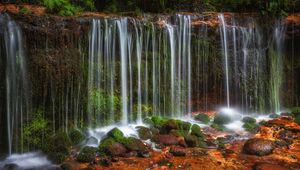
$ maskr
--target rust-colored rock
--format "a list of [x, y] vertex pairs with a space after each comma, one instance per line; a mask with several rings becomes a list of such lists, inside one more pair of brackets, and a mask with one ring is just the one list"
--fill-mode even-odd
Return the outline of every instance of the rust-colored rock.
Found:
[[274, 145], [273, 141], [267, 139], [257, 138], [252, 138], [254, 139], [250, 139], [244, 144], [243, 151], [247, 154], [255, 155], [260, 156], [268, 155], [272, 153], [274, 149]]

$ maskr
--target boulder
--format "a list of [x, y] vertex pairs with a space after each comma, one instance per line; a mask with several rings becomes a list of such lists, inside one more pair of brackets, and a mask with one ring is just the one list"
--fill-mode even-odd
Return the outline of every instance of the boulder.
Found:
[[108, 147], [106, 151], [108, 155], [109, 154], [111, 156], [124, 156], [126, 154], [127, 150], [125, 146], [119, 143], [115, 143], [109, 146]]
[[198, 124], [193, 124], [191, 128], [191, 135], [195, 135], [195, 136], [204, 138], [205, 136], [202, 132], [200, 126], [196, 125]]
[[69, 137], [73, 145], [79, 144], [80, 143], [85, 139], [85, 135], [79, 130], [77, 129], [72, 129], [69, 133]]
[[129, 150], [127, 151], [135, 151], [139, 153], [140, 152], [147, 152], [149, 150], [147, 146], [140, 140], [133, 137], [129, 137], [124, 139], [120, 142]]
[[213, 123], [215, 124], [222, 125], [226, 124], [231, 122], [231, 118], [227, 115], [226, 114], [218, 113], [219, 114], [215, 115]]
[[157, 143], [165, 145], [177, 145], [179, 142], [176, 136], [172, 135], [158, 135], [156, 141]]
[[175, 156], [185, 156], [186, 154], [185, 149], [181, 147], [177, 146], [173, 146], [171, 147], [169, 152]]
[[260, 156], [268, 155], [272, 153], [274, 149], [274, 142], [270, 140], [266, 139], [258, 138], [255, 138], [247, 140], [243, 147], [243, 151], [247, 154], [255, 155]]
[[152, 134], [151, 129], [147, 128], [148, 127], [139, 126], [136, 128], [138, 132], [139, 138], [143, 140], [147, 140], [152, 138]]
[[114, 128], [108, 132], [107, 135], [107, 136], [112, 138], [119, 142], [121, 140], [124, 138], [124, 135], [122, 131], [117, 128]]
[[185, 137], [185, 141], [188, 147], [197, 147], [199, 144], [197, 136], [193, 135], [186, 135]]
[[197, 114], [194, 118], [196, 120], [204, 124], [208, 124], [210, 121], [210, 117], [207, 115], [203, 113], [199, 113], [201, 114]]
[[91, 162], [95, 159], [96, 155], [98, 149], [94, 147], [86, 146], [80, 151], [80, 152], [77, 157], [77, 161], [81, 162], [85, 162], [87, 163]]
[[252, 124], [256, 123], [256, 119], [251, 117], [246, 116], [246, 118], [245, 116], [242, 120], [242, 122], [247, 123], [254, 123]]

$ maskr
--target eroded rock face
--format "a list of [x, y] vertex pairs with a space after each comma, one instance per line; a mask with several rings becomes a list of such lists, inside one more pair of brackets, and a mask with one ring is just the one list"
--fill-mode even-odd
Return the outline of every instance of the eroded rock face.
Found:
[[244, 153], [254, 155], [261, 156], [268, 155], [272, 153], [274, 149], [274, 142], [270, 140], [266, 139], [258, 138], [252, 138], [254, 139], [250, 139], [244, 144], [243, 149]]

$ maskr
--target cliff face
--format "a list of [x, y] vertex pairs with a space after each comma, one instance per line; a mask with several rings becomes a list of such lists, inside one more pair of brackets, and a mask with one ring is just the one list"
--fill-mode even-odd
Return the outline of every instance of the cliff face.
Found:
[[[45, 117], [49, 120], [51, 129], [56, 130], [76, 126], [84, 127], [88, 121], [88, 98], [89, 92], [88, 88], [89, 70], [89, 41], [92, 23], [92, 19], [98, 19], [109, 22], [116, 20], [121, 17], [94, 13], [87, 13], [74, 17], [62, 17], [42, 15], [43, 11], [34, 9], [35, 13], [27, 15], [15, 14], [19, 10], [12, 7], [0, 8], [0, 11], [8, 11], [21, 28], [24, 41], [24, 47], [27, 59], [28, 72], [27, 76], [30, 84], [33, 110], [40, 108], [45, 111]], [[220, 27], [220, 20], [217, 13], [194, 14], [190, 13], [181, 13], [180, 15], [191, 15], [191, 32], [192, 36], [191, 47], [191, 54], [194, 67], [191, 71], [193, 76], [191, 82], [192, 89], [191, 104], [194, 111], [207, 111], [224, 104], [226, 99], [224, 68], [224, 61]], [[300, 14], [293, 14], [284, 19], [285, 29], [284, 39], [285, 39], [282, 64], [284, 74], [280, 90], [281, 100], [281, 105], [287, 107], [299, 105], [300, 99], [300, 44], [295, 42], [300, 42]], [[275, 21], [271, 20], [266, 23], [266, 19], [253, 14], [238, 14], [225, 13], [225, 20], [230, 34], [235, 30], [241, 34], [236, 41], [240, 43], [244, 41], [252, 41], [251, 36], [256, 37], [256, 31], [260, 29], [261, 42], [244, 47], [255, 56], [256, 48], [262, 48], [262, 54], [268, 58], [265, 62], [267, 66], [260, 71], [266, 72], [266, 77], [270, 75], [271, 56], [269, 53], [270, 39]], [[149, 25], [153, 24], [157, 32], [153, 33], [162, 37], [161, 41], [167, 43], [164, 48], [168, 49], [169, 34], [166, 33], [166, 27], [171, 26], [177, 30], [178, 16], [152, 15], [147, 15], [143, 17], [129, 19], [129, 29], [134, 32], [136, 26], [147, 31], [153, 29]], [[231, 90], [232, 104], [250, 106], [241, 96], [248, 96], [241, 93], [247, 92], [251, 96], [257, 93], [270, 94], [264, 92], [269, 90], [267, 85], [261, 85], [265, 82], [255, 83], [256, 79], [251, 76], [256, 68], [252, 62], [261, 60], [253, 60], [249, 54], [249, 70], [248, 65], [244, 65], [250, 76], [246, 83], [250, 82], [247, 91], [240, 84], [241, 80], [233, 78], [236, 76], [242, 76], [238, 68], [236, 73], [231, 79], [233, 86]], [[1, 101], [2, 105], [1, 112], [1, 127], [6, 126], [5, 99], [5, 85], [1, 83]], [[228, 49], [230, 55], [234, 53], [234, 39], [228, 38]], [[166, 64], [166, 70], [161, 69], [156, 74], [166, 74], [166, 84], [169, 79], [168, 64]], [[169, 52], [149, 53], [149, 56], [170, 56]], [[230, 65], [236, 63], [237, 67], [242, 66], [243, 61], [230, 59]], [[120, 54], [116, 53], [114, 57], [117, 58], [116, 65], [120, 65]], [[116, 93], [120, 95], [121, 85], [116, 85]], [[153, 66], [150, 58], [144, 59], [142, 63], [149, 60], [149, 68]], [[1, 79], [5, 79], [5, 70], [1, 70]], [[121, 81], [118, 75], [112, 79], [117, 82]], [[133, 87], [133, 94], [137, 94], [137, 87]], [[258, 100], [252, 103], [259, 108]], [[149, 77], [153, 76], [152, 70], [149, 70]], [[133, 97], [133, 104], [139, 99]], [[160, 88], [169, 90], [167, 85]], [[158, 95], [160, 101], [166, 99]], [[148, 55], [143, 51], [142, 58]], [[148, 99], [152, 101], [153, 96], [149, 95]], [[0, 135], [5, 134], [4, 127]], [[255, 88], [260, 85], [265, 89]], [[241, 87], [236, 92], [234, 87]], [[120, 74], [119, 67], [115, 71]], [[105, 71], [111, 70], [110, 65]], [[169, 62], [169, 57], [163, 61]], [[264, 100], [268, 97], [261, 95]], [[256, 28], [256, 23], [261, 28]], [[119, 40], [119, 35], [114, 38]], [[116, 51], [121, 49], [116, 46]], [[234, 26], [234, 22], [240, 23]], [[134, 72], [132, 78], [136, 78]], [[115, 117], [121, 117], [117, 113]], [[3, 142], [1, 146], [7, 145]], [[150, 92], [153, 83], [151, 82]], [[108, 114], [102, 117], [109, 117]], [[253, 20], [258, 20], [254, 24]], [[134, 70], [138, 67], [134, 65]], [[255, 33], [251, 32], [252, 28]]]

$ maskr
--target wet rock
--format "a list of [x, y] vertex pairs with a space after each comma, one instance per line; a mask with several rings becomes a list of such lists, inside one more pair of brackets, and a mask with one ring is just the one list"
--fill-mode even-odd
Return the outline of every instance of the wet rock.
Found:
[[186, 154], [185, 149], [181, 147], [177, 146], [173, 146], [171, 147], [169, 152], [175, 156], [185, 156]]
[[12, 163], [8, 164], [7, 163], [4, 167], [4, 170], [16, 170], [20, 167], [16, 164]]
[[221, 125], [214, 123], [213, 124], [212, 123], [210, 127], [219, 131], [225, 131], [226, 128], [222, 125]]
[[160, 132], [163, 134], [168, 134], [171, 130], [178, 129], [179, 129], [179, 127], [176, 121], [177, 120], [170, 119], [168, 120], [164, 123], [160, 129]]
[[202, 123], [207, 124], [210, 122], [210, 117], [207, 115], [203, 113], [201, 113], [197, 115], [193, 118], [196, 120]]
[[106, 152], [108, 152], [106, 153], [112, 156], [124, 156], [127, 151], [126, 147], [123, 145], [119, 143], [115, 143], [109, 146], [108, 147]]
[[188, 146], [185, 141], [184, 137], [180, 137], [179, 139], [178, 137], [178, 144], [183, 147], [188, 147]]
[[256, 119], [251, 117], [246, 116], [246, 118], [245, 116], [242, 120], [242, 122], [247, 123], [251, 123], [252, 124], [256, 123]]
[[99, 148], [100, 154], [105, 154], [107, 148], [115, 143], [116, 143], [115, 139], [114, 139], [110, 137], [102, 139], [98, 148]]
[[194, 135], [198, 137], [204, 138], [205, 136], [202, 132], [200, 126], [199, 126], [195, 124], [193, 124], [191, 128], [191, 135]]
[[272, 114], [270, 114], [269, 117], [274, 119], [275, 118], [279, 118], [280, 116], [278, 114], [274, 113]]
[[288, 170], [290, 169], [279, 165], [268, 163], [256, 163], [253, 167], [254, 170]]
[[140, 126], [139, 126], [136, 128], [138, 132], [139, 138], [143, 140], [147, 140], [152, 138], [152, 133], [150, 129], [146, 127]]
[[179, 141], [178, 140], [176, 136], [172, 135], [158, 135], [156, 140], [158, 144], [159, 143], [165, 145], [177, 145]]
[[214, 118], [214, 124], [223, 125], [229, 123], [230, 123], [231, 119], [228, 115], [220, 113], [218, 113]]
[[97, 146], [98, 144], [98, 139], [92, 136], [90, 136], [87, 140], [86, 138], [86, 143], [85, 141], [86, 145], [93, 146]]
[[251, 123], [247, 122], [243, 124], [243, 128], [247, 131], [252, 133], [256, 133], [259, 129], [259, 125], [255, 123]]
[[137, 155], [140, 157], [145, 158], [149, 158], [151, 155], [149, 151], [145, 151], [143, 152], [139, 152]]
[[194, 135], [189, 135], [191, 134], [185, 136], [185, 141], [188, 147], [197, 147], [202, 145], [200, 143], [202, 139]]
[[102, 166], [109, 167], [111, 164], [111, 159], [110, 159], [106, 157], [107, 158], [101, 158], [98, 162], [98, 164]]
[[161, 117], [157, 116], [152, 116], [151, 119], [152, 122], [154, 127], [158, 128], [162, 128], [161, 127], [167, 120]]
[[73, 145], [79, 144], [80, 143], [85, 139], [85, 135], [79, 130], [77, 129], [72, 129], [69, 133], [69, 137]]
[[260, 156], [268, 155], [272, 153], [274, 149], [274, 145], [273, 141], [266, 139], [259, 138], [255, 138], [247, 140], [243, 147], [243, 151], [247, 154], [255, 155]]
[[141, 140], [131, 137], [123, 139], [121, 143], [130, 151], [145, 152], [149, 150], [147, 146], [147, 145], [144, 144]]
[[83, 148], [80, 152], [77, 157], [77, 161], [82, 162], [87, 162], [87, 163], [91, 162], [95, 159], [96, 153], [98, 149], [94, 147], [87, 146]]
[[127, 153], [126, 152], [125, 157], [134, 157], [138, 156], [138, 153], [136, 151], [132, 151]]

